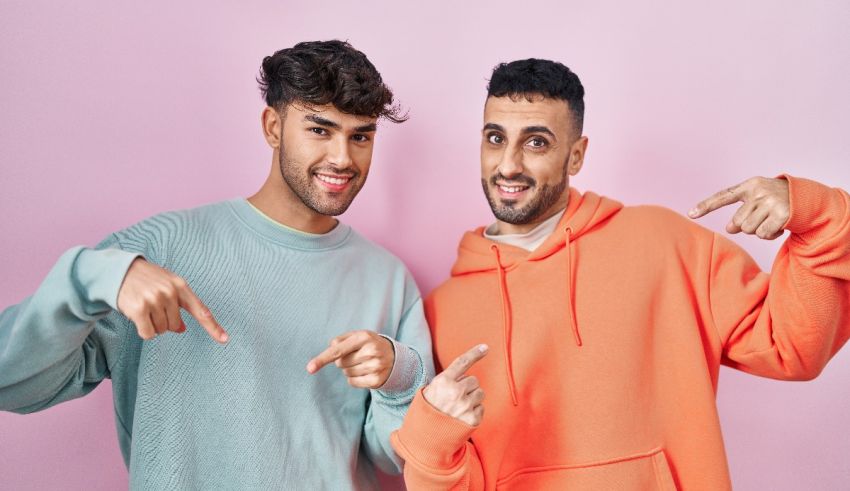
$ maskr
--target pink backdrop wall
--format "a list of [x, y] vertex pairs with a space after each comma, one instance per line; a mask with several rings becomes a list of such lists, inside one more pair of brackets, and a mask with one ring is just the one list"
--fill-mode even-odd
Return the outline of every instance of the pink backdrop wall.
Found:
[[[3, 0], [0, 9], [0, 307], [18, 302], [33, 291], [60, 253], [74, 244], [94, 244], [108, 233], [155, 213], [253, 193], [265, 178], [271, 157], [258, 128], [261, 104], [254, 78], [263, 56], [304, 39], [347, 38], [372, 59], [413, 117], [401, 126], [384, 125], [379, 132], [370, 183], [343, 219], [405, 260], [426, 293], [447, 275], [461, 231], [491, 220], [478, 183], [478, 138], [486, 77], [497, 62], [532, 56], [560, 59], [580, 75], [588, 92], [586, 130], [591, 142], [585, 168], [573, 183], [631, 203], [657, 203], [682, 211], [710, 193], [754, 175], [771, 175], [785, 171], [850, 189], [850, 4], [841, 1], [644, 3], [567, 2], [535, 3], [456, 2], [400, 7], [397, 2], [352, 2], [334, 7], [326, 3], [238, 2], [56, 2]], [[850, 349], [844, 349], [818, 380], [808, 383], [779, 383], [723, 370], [718, 398], [733, 480], [737, 489], [847, 489], [850, 476]], [[115, 435], [108, 381], [88, 397], [31, 416], [0, 414], [0, 489], [117, 489], [127, 485]], [[780, 244], [735, 237], [767, 269]], [[722, 211], [704, 223], [719, 230], [732, 212]]]

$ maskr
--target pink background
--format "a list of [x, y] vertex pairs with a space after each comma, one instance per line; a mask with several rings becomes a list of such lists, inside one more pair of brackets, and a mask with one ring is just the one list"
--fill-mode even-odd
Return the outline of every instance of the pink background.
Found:
[[[461, 231], [491, 221], [478, 181], [478, 143], [486, 81], [495, 63], [530, 56], [559, 59], [579, 73], [587, 91], [586, 133], [591, 141], [585, 169], [572, 183], [634, 204], [655, 202], [683, 212], [702, 197], [752, 176], [788, 172], [850, 189], [850, 3], [772, 1], [617, 4], [600, 2], [457, 2], [399, 7], [397, 2], [355, 2], [288, 6], [281, 2], [189, 2], [57, 2], [4, 0], [0, 9], [0, 307], [15, 303], [32, 293], [60, 253], [74, 244], [93, 244], [109, 233], [153, 214], [253, 193], [267, 175], [271, 155], [259, 132], [260, 99], [254, 79], [263, 56], [301, 40], [342, 38], [366, 52], [413, 115], [401, 126], [384, 124], [379, 132], [369, 184], [343, 219], [405, 260], [426, 293], [447, 275]], [[850, 472], [850, 349], [844, 350], [815, 382], [780, 383], [724, 370], [718, 398], [733, 480], [737, 489], [847, 489]], [[0, 486], [4, 489], [113, 489], [127, 487], [115, 433], [108, 381], [90, 396], [35, 415], [0, 414]], [[767, 269], [779, 244], [735, 236]], [[724, 209], [703, 222], [719, 230], [732, 213]]]

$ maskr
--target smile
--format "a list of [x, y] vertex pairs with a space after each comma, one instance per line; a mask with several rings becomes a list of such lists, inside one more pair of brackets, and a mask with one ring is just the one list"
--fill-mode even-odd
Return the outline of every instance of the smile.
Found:
[[498, 190], [500, 195], [505, 198], [515, 199], [530, 188], [530, 186], [524, 185], [497, 185]]
[[352, 180], [353, 176], [344, 176], [327, 174], [315, 173], [314, 176], [322, 185], [332, 191], [337, 192], [341, 191], [346, 188], [350, 181]]

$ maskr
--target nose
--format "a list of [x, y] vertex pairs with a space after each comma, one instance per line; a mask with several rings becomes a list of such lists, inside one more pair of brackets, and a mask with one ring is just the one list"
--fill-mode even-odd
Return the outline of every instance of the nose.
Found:
[[497, 169], [500, 174], [507, 178], [522, 174], [524, 168], [522, 160], [522, 152], [516, 151], [512, 151], [508, 148], [506, 148], [502, 155]]
[[335, 167], [340, 168], [346, 168], [352, 165], [353, 163], [349, 147], [349, 143], [347, 138], [335, 138], [334, 141], [330, 143], [331, 148], [329, 149], [328, 156], [328, 162]]

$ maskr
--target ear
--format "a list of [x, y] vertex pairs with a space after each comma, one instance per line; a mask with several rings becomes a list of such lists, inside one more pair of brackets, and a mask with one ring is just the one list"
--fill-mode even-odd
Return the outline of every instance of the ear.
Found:
[[585, 153], [588, 145], [588, 139], [586, 136], [582, 136], [571, 146], [569, 160], [568, 169], [569, 175], [574, 176], [580, 171], [583, 165]]
[[264, 136], [267, 142], [272, 148], [276, 149], [280, 148], [282, 136], [283, 124], [283, 116], [274, 108], [267, 106], [263, 111], [261, 115], [261, 122]]

